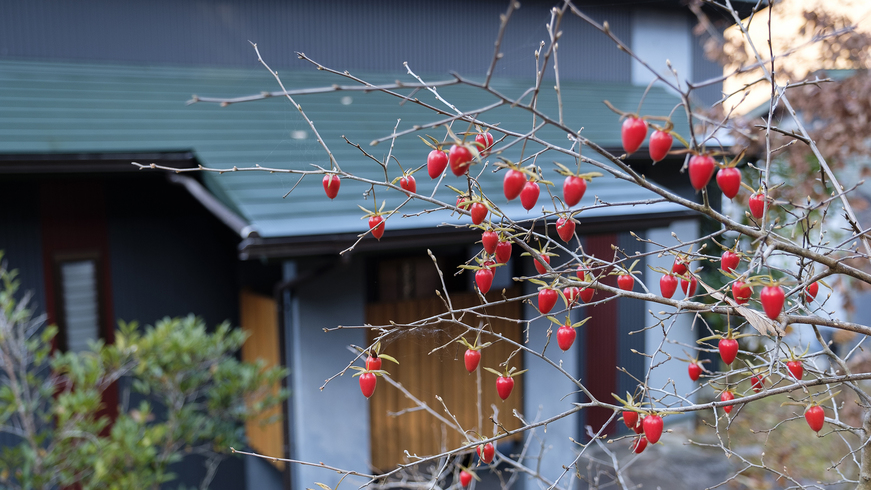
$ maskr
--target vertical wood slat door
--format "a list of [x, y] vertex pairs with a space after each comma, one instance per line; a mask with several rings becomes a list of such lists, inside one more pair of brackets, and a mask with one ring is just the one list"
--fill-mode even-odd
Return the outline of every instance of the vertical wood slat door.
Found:
[[[248, 362], [255, 362], [259, 359], [265, 360], [265, 367], [269, 368], [280, 365], [278, 322], [276, 304], [273, 298], [246, 291], [240, 293], [240, 317], [242, 329], [250, 335], [242, 347], [242, 360]], [[246, 422], [246, 431], [251, 447], [258, 453], [278, 457], [284, 457], [284, 442], [283, 425], [281, 409], [283, 405], [279, 404]], [[280, 387], [277, 382], [271, 389], [273, 396], [278, 394]], [[284, 467], [284, 462], [270, 460], [281, 471]], [[271, 418], [273, 422], [267, 424], [263, 423]]]
[[[503, 371], [498, 365], [506, 360], [516, 348], [507, 342], [497, 342], [483, 350], [479, 369], [481, 373], [483, 428], [478, 426], [476, 373], [467, 373], [464, 363], [465, 346], [455, 342], [442, 350], [429, 354], [434, 348], [443, 345], [464, 331], [462, 326], [431, 326], [393, 336], [382, 342], [381, 352], [397, 358], [399, 365], [384, 360], [382, 367], [396, 381], [437, 413], [450, 420], [436, 396], [441, 396], [445, 404], [466, 431], [473, 431], [491, 437], [494, 424], [489, 420], [493, 413], [492, 404], [498, 408], [498, 421], [509, 431], [522, 425], [513, 415], [514, 409], [522, 413], [523, 376], [515, 377], [516, 384], [511, 395], [503, 402], [496, 393], [496, 375], [482, 370], [484, 366]], [[424, 410], [416, 409], [417, 405], [395, 388], [379, 377], [376, 391], [370, 399], [371, 443], [372, 464], [376, 469], [384, 471], [406, 461], [405, 451], [422, 456], [434, 454], [465, 443], [466, 438]], [[367, 323], [374, 325], [389, 325], [390, 321], [406, 323], [447, 311], [442, 300], [436, 297], [395, 302], [368, 304], [367, 309]], [[524, 324], [495, 319], [491, 324], [493, 331], [520, 343]], [[510, 304], [488, 307], [486, 313], [494, 316], [519, 319], [522, 311], [519, 301]], [[461, 308], [480, 304], [475, 292], [451, 295], [454, 308]], [[522, 353], [517, 353], [508, 365], [522, 370]], [[467, 315], [465, 320], [477, 326], [477, 319]], [[480, 342], [495, 341], [494, 336], [485, 336]], [[488, 299], [495, 302], [500, 297], [494, 294]], [[370, 331], [368, 340], [373, 341], [376, 336]], [[466, 338], [471, 344], [475, 339], [467, 334]], [[475, 440], [477, 436], [470, 432], [470, 439]]]

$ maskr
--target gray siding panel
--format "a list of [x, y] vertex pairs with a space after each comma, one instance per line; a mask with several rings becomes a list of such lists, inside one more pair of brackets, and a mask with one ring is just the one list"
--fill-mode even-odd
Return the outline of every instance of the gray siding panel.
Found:
[[36, 183], [32, 181], [28, 182], [6, 177], [0, 183], [0, 250], [4, 251], [3, 258], [7, 268], [17, 270], [20, 283], [19, 298], [25, 291], [33, 294], [30, 305], [32, 311], [37, 315], [45, 312], [45, 299], [41, 239], [41, 232], [39, 222], [39, 208], [38, 189]]
[[115, 318], [127, 321], [137, 320], [141, 325], [150, 324], [164, 317], [184, 316], [192, 313], [203, 317], [210, 328], [226, 320], [238, 326], [238, 288], [235, 271], [235, 247], [237, 239], [230, 230], [216, 220], [180, 186], [170, 185], [160, 175], [148, 180], [142, 175], [135, 175], [131, 178], [107, 183], [107, 215], [110, 251], [112, 290]]
[[[4, 251], [2, 260], [8, 269], [17, 270], [20, 283], [18, 298], [20, 298], [27, 292], [33, 293], [29, 306], [34, 315], [44, 314], [44, 294], [41, 237], [39, 222], [39, 205], [37, 188], [34, 182], [23, 182], [18, 179], [3, 178], [0, 182], [0, 250]], [[0, 449], [17, 444], [21, 440], [16, 436], [0, 432]]]
[[[113, 310], [116, 320], [137, 321], [142, 325], [152, 325], [163, 317], [185, 316], [192, 313], [204, 318], [210, 330], [223, 321], [238, 325], [238, 290], [235, 251], [237, 239], [231, 231], [213, 217], [180, 186], [170, 185], [163, 176], [137, 175], [105, 180]], [[215, 478], [209, 488], [219, 490], [244, 488], [246, 475], [244, 461], [237, 455], [222, 461]], [[171, 467], [178, 479], [163, 488], [197, 487], [205, 473], [204, 457], [190, 455]], [[137, 405], [144, 397], [132, 392], [128, 408]], [[130, 389], [129, 380], [124, 379], [121, 384], [122, 400], [124, 391]], [[156, 412], [160, 418], [162, 410], [157, 406]]]
[[[723, 68], [718, 64], [709, 60], [705, 55], [703, 45], [705, 41], [706, 37], [697, 37], [692, 44], [693, 70], [693, 80], [699, 82], [711, 79], [723, 75]], [[722, 83], [718, 83], [707, 87], [697, 89], [693, 93], [697, 99], [707, 106], [711, 106], [722, 97]]]
[[[469, 2], [449, 0], [436, 4], [388, 0], [359, 1], [283, 2], [274, 0], [209, 2], [178, 2], [171, 0], [143, 2], [99, 0], [72, 2], [60, 0], [0, 1], [0, 58], [238, 67], [252, 68], [259, 66], [248, 41], [257, 42], [266, 60], [277, 67], [310, 68], [294, 54], [297, 50], [330, 67], [352, 70], [404, 72], [403, 62], [408, 61], [415, 72], [443, 74], [452, 70], [470, 76], [482, 76], [488, 67], [499, 24], [499, 15], [507, 8], [504, 0]], [[569, 80], [624, 82], [630, 81], [630, 59], [602, 34], [570, 14], [564, 19], [560, 58], [562, 76]], [[552, 2], [525, 2], [509, 24], [503, 47], [505, 58], [497, 65], [496, 76], [531, 77], [535, 71], [534, 52], [546, 37]], [[614, 33], [628, 42], [630, 33], [629, 10], [608, 6], [593, 6], [583, 9], [597, 21], [608, 20]]]

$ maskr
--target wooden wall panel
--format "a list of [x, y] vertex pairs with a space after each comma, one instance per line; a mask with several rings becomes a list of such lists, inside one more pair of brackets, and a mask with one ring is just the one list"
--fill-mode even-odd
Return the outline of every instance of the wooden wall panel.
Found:
[[[382, 368], [411, 393], [439, 414], [450, 420], [436, 396], [441, 396], [447, 407], [474, 440], [476, 431], [492, 437], [494, 425], [488, 419], [493, 413], [492, 405], [497, 406], [499, 421], [509, 430], [521, 427], [519, 421], [513, 417], [513, 410], [522, 411], [523, 377], [517, 377], [514, 390], [506, 401], [502, 401], [495, 392], [496, 375], [482, 370], [484, 365], [502, 371], [498, 364], [504, 362], [515, 348], [507, 342], [497, 342], [483, 350], [480, 367], [483, 423], [479, 425], [477, 406], [478, 390], [476, 373], [467, 373], [463, 359], [466, 348], [455, 342], [436, 352], [430, 353], [436, 347], [445, 344], [463, 332], [463, 327], [455, 325], [425, 327], [407, 331], [383, 341], [381, 351], [398, 359], [399, 365], [384, 360]], [[434, 454], [448, 447], [455, 447], [465, 442], [465, 438], [457, 431], [447, 426], [430, 413], [420, 409], [398, 389], [379, 378], [376, 390], [370, 400], [372, 464], [377, 469], [386, 470], [406, 461], [404, 451], [420, 455]], [[391, 320], [397, 323], [409, 322], [446, 311], [441, 299], [433, 298], [369, 304], [367, 308], [367, 323], [374, 325], [388, 325]], [[500, 320], [491, 323], [492, 330], [519, 343], [524, 324]], [[521, 304], [513, 304], [488, 307], [487, 314], [508, 318], [521, 318]], [[474, 293], [452, 294], [454, 308], [480, 304]], [[510, 365], [522, 370], [522, 356], [520, 352], [511, 359]], [[498, 294], [491, 294], [490, 301], [498, 300]], [[481, 342], [498, 340], [491, 336]], [[375, 336], [370, 331], [370, 342]], [[470, 342], [475, 339], [467, 335]]]
[[[599, 400], [612, 400], [611, 393], [617, 393], [617, 309], [617, 301], [611, 301], [592, 307], [586, 307], [584, 314], [592, 317], [583, 327], [586, 331], [586, 368], [587, 378], [584, 380], [588, 389]], [[617, 243], [617, 234], [605, 234], [586, 237], [585, 250], [588, 254], [606, 260], [612, 260], [614, 253], [610, 246]], [[612, 414], [610, 410], [599, 407], [593, 407], [586, 410], [586, 424], [597, 430], [608, 421]], [[616, 288], [616, 276], [605, 276], [601, 282], [606, 285]], [[594, 301], [601, 301], [611, 295], [600, 291], [594, 297]], [[613, 420], [608, 426], [606, 433], [613, 434], [616, 426]]]
[[[242, 360], [248, 362], [255, 362], [261, 358], [267, 368], [280, 365], [278, 322], [276, 305], [273, 298], [246, 291], [240, 293], [240, 310], [241, 328], [250, 335], [242, 347]], [[246, 423], [246, 431], [251, 447], [257, 452], [266, 455], [284, 457], [284, 439], [281, 404], [278, 405], [264, 412]], [[278, 461], [271, 461], [279, 470], [283, 470], [285, 463]], [[272, 388], [273, 394], [277, 394], [281, 386], [277, 382]], [[263, 423], [271, 419], [271, 423]]]

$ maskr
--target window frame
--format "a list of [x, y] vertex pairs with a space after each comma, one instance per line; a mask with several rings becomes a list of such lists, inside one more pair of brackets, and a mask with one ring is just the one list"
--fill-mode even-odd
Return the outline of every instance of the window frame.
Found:
[[55, 307], [55, 320], [58, 330], [55, 346], [61, 352], [69, 352], [69, 340], [64, 298], [62, 268], [64, 264], [72, 262], [93, 261], [95, 266], [95, 283], [97, 307], [97, 327], [98, 339], [108, 340], [107, 337], [104, 313], [105, 299], [102, 256], [98, 250], [93, 249], [70, 252], [57, 252], [52, 255], [52, 263], [53, 291]]

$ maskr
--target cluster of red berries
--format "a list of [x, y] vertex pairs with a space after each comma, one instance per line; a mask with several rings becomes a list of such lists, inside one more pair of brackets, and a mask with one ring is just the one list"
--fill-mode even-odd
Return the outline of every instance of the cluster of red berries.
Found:
[[632, 451], [637, 454], [643, 452], [648, 443], [653, 444], [657, 443], [660, 439], [663, 429], [663, 421], [661, 416], [653, 413], [640, 417], [638, 412], [630, 410], [623, 410], [623, 418], [625, 425], [639, 435], [632, 445]]
[[[487, 156], [494, 143], [493, 137], [488, 131], [476, 135], [474, 147], [461, 144], [453, 144], [448, 152], [435, 147], [427, 157], [427, 172], [432, 179], [440, 178], [449, 165], [454, 176], [466, 175], [476, 155]], [[494, 277], [493, 266], [508, 263], [512, 252], [512, 242], [497, 231], [485, 230], [482, 236], [482, 244], [487, 256], [475, 274], [475, 281], [482, 295], [489, 293]], [[520, 198], [521, 205], [528, 211], [534, 208], [541, 193], [536, 173], [509, 165], [503, 180], [503, 193], [508, 201]], [[661, 436], [663, 424], [660, 415], [650, 414], [640, 420], [636, 411], [623, 411], [625, 424], [641, 435], [633, 445], [633, 452], [641, 453], [648, 443], [656, 443]], [[687, 297], [694, 296], [699, 282], [688, 270], [688, 262], [680, 257], [673, 264], [671, 272], [660, 279], [661, 295], [670, 299], [676, 291], [679, 277], [682, 290]], [[719, 167], [709, 153], [693, 155], [687, 164], [691, 184], [698, 192], [706, 187]], [[648, 124], [644, 119], [633, 115], [624, 120], [621, 131], [623, 148], [629, 154], [638, 150], [647, 136]], [[785, 297], [781, 287], [774, 283], [763, 287], [759, 299], [767, 316], [776, 320], [783, 309]], [[732, 165], [721, 165], [716, 175], [717, 184], [727, 198], [734, 199], [741, 187], [741, 173]], [[587, 189], [587, 178], [567, 172], [563, 185], [563, 201], [567, 207], [578, 205]], [[672, 148], [673, 140], [669, 125], [666, 130], [656, 129], [650, 137], [649, 152], [654, 163], [664, 159]], [[483, 200], [460, 195], [457, 200], [457, 207], [468, 211], [474, 224], [481, 225], [487, 218], [489, 207]], [[367, 358], [366, 371], [360, 375], [361, 390], [368, 399], [374, 391], [377, 377], [371, 371], [379, 371], [381, 362], [377, 355]], [[561, 292], [569, 308], [579, 300], [589, 304], [595, 293], [595, 288], [566, 287]], [[543, 315], [554, 309], [560, 293], [551, 287], [543, 287], [538, 294], [538, 308]], [[559, 215], [556, 224], [557, 235], [565, 242], [570, 242], [575, 233], [576, 221], [569, 215]], [[575, 326], [568, 321], [557, 329], [557, 343], [563, 351], [569, 350], [576, 338]], [[718, 348], [724, 363], [730, 365], [738, 354], [738, 343], [731, 335], [719, 341]], [[739, 305], [748, 303], [753, 293], [752, 285], [737, 278], [732, 284], [732, 296]], [[514, 374], [507, 372], [498, 376], [496, 386], [500, 398], [507, 399], [514, 387]], [[763, 216], [767, 199], [762, 192], [751, 195], [748, 203], [751, 214], [758, 219]], [[471, 373], [477, 369], [481, 357], [480, 346], [469, 346], [464, 357], [465, 368]], [[740, 263], [740, 256], [733, 251], [725, 251], [721, 258], [721, 269], [732, 274]], [[335, 198], [341, 184], [337, 174], [326, 174], [323, 180], [324, 190], [330, 199]], [[378, 211], [369, 217], [369, 230], [379, 240], [384, 234], [384, 219]], [[815, 405], [809, 408], [805, 416], [814, 430], [821, 428], [824, 417], [821, 407]], [[632, 291], [635, 280], [631, 270], [618, 275], [617, 285], [621, 290]], [[398, 184], [408, 194], [416, 193], [416, 182], [412, 174], [404, 173]], [[495, 450], [491, 442], [478, 447], [479, 458], [486, 463], [492, 462]], [[534, 265], [539, 274], [545, 274], [550, 261], [549, 254], [542, 253], [535, 256]], [[789, 371], [799, 381], [803, 373], [802, 361], [794, 360], [788, 363]], [[688, 368], [689, 377], [695, 382], [701, 376], [702, 368], [696, 360]], [[812, 283], [803, 293], [806, 301], [813, 301], [818, 291], [818, 284]], [[765, 378], [754, 374], [751, 380], [752, 388], [757, 392], [763, 389]], [[585, 282], [593, 281], [586, 266], [580, 265], [577, 276]], [[728, 389], [721, 394], [721, 401], [734, 401], [734, 394]], [[464, 487], [471, 479], [471, 474], [463, 470], [460, 475]], [[725, 412], [730, 413], [734, 405], [726, 405]]]
[[[766, 314], [770, 319], [775, 320], [780, 316], [784, 306], [785, 296], [782, 288], [774, 282], [763, 287], [759, 300]], [[661, 278], [661, 291], [663, 296], [670, 298], [675, 290], [675, 275], [684, 276], [688, 271], [686, 258], [677, 257], [672, 265], [672, 273]], [[722, 361], [727, 365], [731, 365], [737, 357], [739, 346], [737, 339], [733, 337], [731, 331], [718, 341], [718, 350]], [[748, 303], [753, 293], [753, 287], [739, 278], [733, 281], [731, 291], [736, 304], [743, 305]], [[821, 430], [824, 420], [824, 410], [817, 405], [811, 405], [804, 414], [810, 427], [815, 431]], [[732, 250], [726, 250], [720, 257], [720, 269], [728, 273], [734, 273], [741, 261], [740, 255]], [[787, 368], [793, 378], [800, 382], [803, 378], [804, 368], [800, 359], [793, 358], [787, 363]], [[814, 301], [819, 291], [819, 284], [815, 282], [805, 288], [801, 295], [807, 303]], [[751, 388], [758, 394], [764, 389], [765, 377], [759, 373], [753, 373], [750, 378]], [[699, 362], [694, 360], [688, 365], [688, 375], [692, 381], [698, 380], [702, 372]], [[721, 402], [729, 402], [735, 399], [734, 393], [727, 388], [720, 395]], [[726, 413], [731, 413], [734, 404], [723, 406]], [[681, 279], [682, 283], [687, 279]]]

